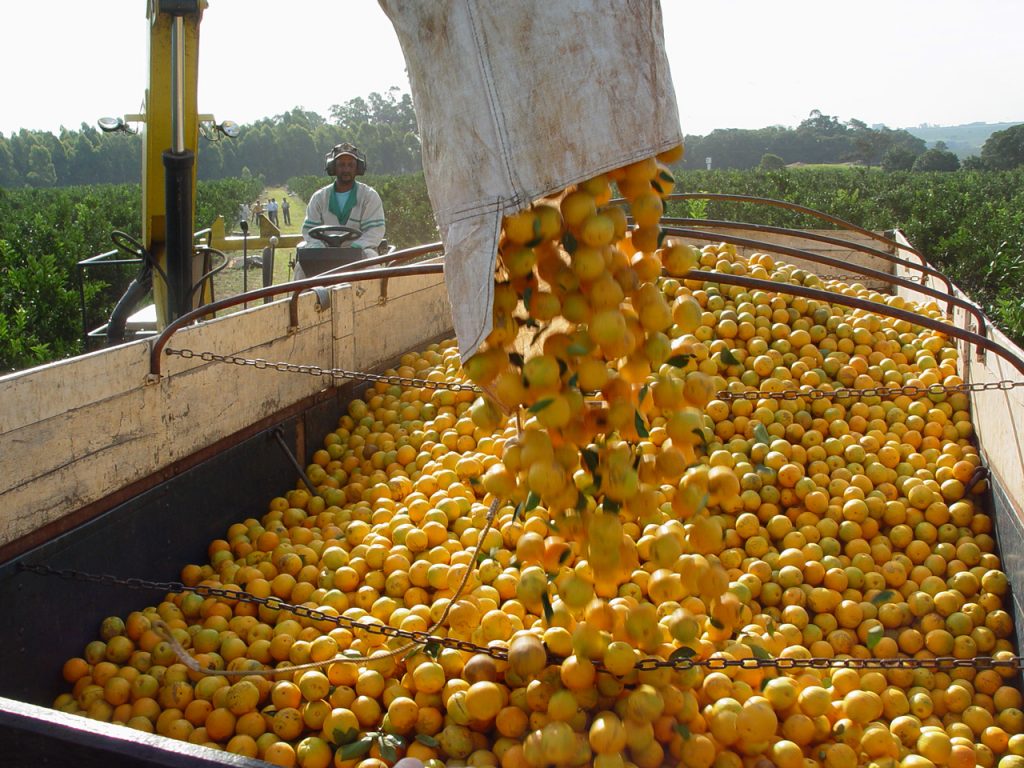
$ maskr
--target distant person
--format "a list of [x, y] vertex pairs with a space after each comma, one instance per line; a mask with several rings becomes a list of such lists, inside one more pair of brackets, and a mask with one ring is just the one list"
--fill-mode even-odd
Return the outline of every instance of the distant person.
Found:
[[247, 203], [241, 203], [239, 210], [239, 221], [247, 224], [250, 223], [251, 215], [251, 206]]
[[263, 212], [263, 205], [261, 200], [257, 199], [252, 208], [252, 216], [251, 223], [256, 223]]
[[268, 217], [275, 226], [278, 226], [278, 205], [275, 198], [271, 198], [267, 208]]
[[385, 235], [385, 219], [383, 205], [379, 194], [371, 186], [355, 180], [355, 176], [364, 174], [366, 170], [366, 160], [353, 145], [346, 143], [335, 146], [325, 157], [327, 174], [335, 177], [334, 182], [316, 191], [308, 203], [302, 229], [304, 241], [303, 247], [325, 247], [325, 243], [309, 234], [310, 229], [323, 225], [343, 225], [359, 230], [362, 235], [353, 242], [345, 243], [345, 247], [364, 249], [366, 258], [377, 255], [377, 249]]
[[282, 199], [281, 206], [281, 210], [283, 217], [283, 221], [285, 225], [291, 225], [290, 212], [290, 205], [287, 197]]

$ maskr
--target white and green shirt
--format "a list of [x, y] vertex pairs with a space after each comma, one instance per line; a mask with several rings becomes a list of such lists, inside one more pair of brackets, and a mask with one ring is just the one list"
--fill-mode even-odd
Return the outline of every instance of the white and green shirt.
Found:
[[334, 182], [316, 191], [308, 203], [302, 229], [306, 247], [324, 247], [324, 242], [309, 236], [309, 230], [319, 225], [343, 225], [357, 229], [363, 233], [357, 241], [346, 243], [346, 247], [369, 249], [376, 249], [385, 235], [385, 218], [381, 198], [375, 189], [363, 183], [356, 181], [351, 189], [343, 193], [335, 192]]

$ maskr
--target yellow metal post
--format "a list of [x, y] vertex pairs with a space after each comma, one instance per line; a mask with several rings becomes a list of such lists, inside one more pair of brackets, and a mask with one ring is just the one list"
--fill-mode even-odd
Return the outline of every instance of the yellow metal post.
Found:
[[[149, 86], [146, 92], [144, 109], [142, 183], [142, 240], [160, 267], [152, 282], [158, 324], [162, 329], [172, 318], [168, 288], [160, 272], [166, 275], [168, 267], [165, 177], [163, 154], [170, 149], [184, 149], [197, 155], [199, 132], [197, 98], [199, 30], [203, 10], [208, 6], [206, 0], [147, 0], [147, 17], [150, 29], [149, 46]], [[178, 82], [174, 83], [172, 32], [176, 18], [180, 18], [179, 36], [181, 40]], [[202, 273], [202, 258], [191, 255], [191, 284], [195, 285]], [[180, 125], [174, 126], [175, 106], [172, 85], [177, 85]], [[195, 230], [194, 208], [181, 214], [187, 217], [189, 233]], [[193, 163], [191, 179], [193, 201], [195, 194], [196, 171]], [[203, 296], [195, 295], [193, 303], [197, 307]], [[176, 138], [183, 146], [176, 147]]]

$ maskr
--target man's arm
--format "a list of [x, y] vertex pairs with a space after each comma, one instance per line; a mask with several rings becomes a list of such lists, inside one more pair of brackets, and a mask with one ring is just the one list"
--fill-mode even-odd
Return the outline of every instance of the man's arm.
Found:
[[323, 246], [322, 241], [311, 237], [308, 233], [311, 229], [324, 223], [323, 214], [323, 197], [319, 190], [312, 195], [306, 208], [305, 218], [302, 227], [302, 232], [303, 238], [307, 246]]
[[378, 193], [371, 187], [365, 186], [365, 201], [361, 208], [360, 219], [358, 226], [363, 235], [355, 242], [351, 243], [350, 247], [355, 247], [367, 249], [376, 249], [385, 236], [385, 216], [382, 201]]

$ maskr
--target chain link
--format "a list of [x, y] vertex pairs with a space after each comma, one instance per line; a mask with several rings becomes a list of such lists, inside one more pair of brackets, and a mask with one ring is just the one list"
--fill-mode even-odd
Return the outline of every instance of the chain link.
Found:
[[1001, 380], [993, 382], [980, 382], [952, 385], [934, 384], [926, 386], [909, 385], [888, 387], [884, 386], [861, 388], [844, 387], [831, 390], [810, 388], [774, 391], [756, 390], [740, 392], [721, 390], [716, 393], [716, 399], [725, 402], [743, 400], [756, 401], [761, 399], [794, 400], [805, 398], [812, 400], [877, 397], [882, 398], [892, 398], [903, 396], [914, 398], [924, 395], [940, 395], [998, 390], [1009, 391], [1018, 387], [1024, 387], [1024, 381]]
[[[774, 391], [756, 390], [740, 392], [721, 390], [716, 393], [716, 399], [725, 402], [741, 400], [755, 401], [765, 399], [792, 401], [805, 398], [813, 401], [827, 399], [891, 398], [906, 396], [914, 398], [924, 395], [940, 395], [998, 390], [1007, 391], [1024, 386], [1024, 381], [1000, 380], [1002, 381], [966, 383], [955, 385], [934, 384], [926, 386], [883, 386], [863, 388], [843, 387], [831, 390], [810, 388]], [[188, 359], [197, 358], [205, 362], [217, 362], [253, 367], [259, 370], [271, 370], [377, 383], [434, 390], [466, 391], [478, 393], [484, 391], [475, 385], [455, 382], [440, 382], [415, 378], [284, 362], [273, 362], [260, 358], [249, 358], [183, 349], [167, 349], [166, 354]]]
[[[423, 647], [430, 646], [450, 648], [474, 654], [483, 654], [500, 661], [507, 661], [508, 649], [500, 646], [481, 646], [469, 641], [431, 635], [425, 632], [404, 630], [383, 624], [365, 623], [339, 616], [330, 615], [304, 605], [291, 604], [275, 597], [261, 598], [240, 590], [206, 585], [189, 586], [177, 581], [161, 582], [86, 573], [70, 569], [56, 569], [45, 565], [21, 563], [20, 569], [42, 575], [51, 575], [66, 579], [134, 589], [148, 589], [166, 592], [191, 592], [202, 596], [252, 603], [276, 610], [285, 610], [299, 617], [391, 638], [401, 638]], [[859, 670], [926, 669], [940, 671], [962, 668], [1024, 670], [1024, 657], [1017, 655], [996, 658], [983, 656], [962, 658], [951, 656], [943, 656], [927, 659], [901, 657], [893, 658], [832, 658], [822, 657], [800, 658], [779, 658], [766, 656], [738, 659], [711, 658], [701, 659], [687, 656], [665, 659], [649, 657], [639, 661], [635, 667], [642, 672], [664, 668], [682, 672], [698, 666], [711, 671], [735, 667], [747, 669], [770, 668], [782, 671], [806, 669], [824, 670], [849, 668]], [[561, 657], [549, 655], [550, 663], [561, 663]], [[277, 674], [279, 670], [269, 669], [267, 674]]]
[[455, 382], [438, 381], [393, 375], [376, 374], [367, 372], [292, 363], [280, 361], [274, 362], [259, 358], [248, 358], [231, 355], [220, 355], [209, 351], [199, 352], [188, 349], [176, 349], [166, 348], [165, 353], [170, 356], [177, 356], [187, 359], [196, 358], [205, 362], [217, 362], [251, 367], [261, 370], [306, 374], [316, 376], [330, 376], [336, 379], [346, 379], [434, 390], [481, 392], [480, 388], [474, 385]]

